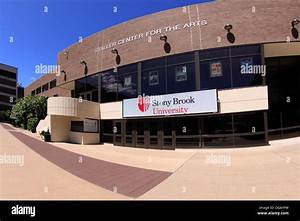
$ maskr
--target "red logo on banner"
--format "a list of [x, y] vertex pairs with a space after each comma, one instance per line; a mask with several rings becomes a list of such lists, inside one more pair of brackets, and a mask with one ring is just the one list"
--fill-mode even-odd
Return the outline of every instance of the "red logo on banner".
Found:
[[147, 111], [150, 105], [150, 97], [148, 96], [141, 96], [141, 94], [138, 98], [138, 104], [137, 104], [140, 111], [144, 112]]

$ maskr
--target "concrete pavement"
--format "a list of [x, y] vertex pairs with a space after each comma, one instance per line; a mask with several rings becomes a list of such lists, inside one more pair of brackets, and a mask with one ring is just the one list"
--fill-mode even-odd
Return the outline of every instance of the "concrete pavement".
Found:
[[[300, 199], [300, 138], [292, 138], [283, 140], [273, 141], [270, 146], [228, 149], [210, 149], [165, 151], [122, 147], [107, 145], [84, 145], [57, 143], [50, 143], [58, 148], [84, 156], [117, 164], [172, 173], [169, 177], [142, 195], [137, 199]], [[107, 190], [69, 173], [39, 155], [21, 142], [12, 135], [9, 127], [3, 128], [3, 124], [0, 124], [0, 154], [24, 154], [24, 167], [13, 165], [0, 165], [0, 199], [7, 199], [126, 199], [130, 198], [116, 192]], [[30, 135], [33, 139], [38, 139], [35, 134], [17, 129], [15, 131]]]

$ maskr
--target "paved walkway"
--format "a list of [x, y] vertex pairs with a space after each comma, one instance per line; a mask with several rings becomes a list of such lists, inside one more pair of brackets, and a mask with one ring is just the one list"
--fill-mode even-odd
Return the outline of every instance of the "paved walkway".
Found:
[[[135, 198], [140, 196], [151, 189], [158, 184], [171, 175], [171, 173], [162, 171], [152, 170], [128, 166], [109, 162], [74, 153], [54, 146], [31, 137], [21, 132], [14, 131], [10, 131], [10, 133], [27, 146], [43, 157], [66, 171], [83, 179], [111, 191], [117, 192], [126, 196]], [[5, 129], [10, 129], [9, 126], [5, 126]]]
[[25, 156], [25, 163], [22, 167], [11, 165], [0, 165], [0, 199], [127, 199], [131, 198], [140, 199], [300, 199], [300, 137], [282, 140], [272, 141], [271, 145], [247, 148], [201, 149], [196, 150], [180, 149], [173, 151], [168, 151], [122, 147], [107, 145], [82, 145], [62, 143], [43, 143], [35, 134], [19, 129], [14, 129], [2, 123], [0, 129], [0, 154], [17, 154]]

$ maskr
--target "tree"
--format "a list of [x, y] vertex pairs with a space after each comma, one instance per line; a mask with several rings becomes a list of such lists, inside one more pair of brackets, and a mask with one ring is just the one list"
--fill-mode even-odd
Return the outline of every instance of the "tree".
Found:
[[17, 102], [13, 107], [11, 113], [10, 118], [12, 118], [18, 126], [22, 126], [25, 130], [26, 128], [27, 130], [28, 120], [32, 118], [36, 118], [39, 120], [38, 121], [45, 118], [47, 114], [47, 99], [46, 97], [38, 96], [31, 96], [31, 95], [20, 99]]

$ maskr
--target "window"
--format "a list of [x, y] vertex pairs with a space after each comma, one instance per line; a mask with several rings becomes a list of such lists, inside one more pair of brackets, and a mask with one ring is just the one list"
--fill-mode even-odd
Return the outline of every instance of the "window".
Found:
[[45, 83], [42, 87], [42, 92], [47, 91], [49, 87], [49, 86], [48, 82], [46, 85]]
[[200, 61], [200, 86], [201, 90], [208, 89], [220, 89], [238, 87], [244, 87], [260, 85], [262, 84], [262, 77], [265, 73], [264, 65], [262, 67], [262, 61], [260, 51], [260, 45], [247, 45], [243, 46], [229, 47], [224, 48], [212, 49], [200, 51], [199, 55]]
[[258, 54], [254, 56], [248, 56], [234, 57], [230, 60], [232, 60], [232, 67], [233, 83], [233, 87], [246, 87], [250, 86], [261, 85], [262, 83], [262, 76], [265, 75], [265, 68], [261, 63], [261, 58]]
[[210, 60], [200, 61], [200, 86], [201, 90], [208, 89], [215, 89], [231, 88], [231, 76], [230, 63], [229, 58], [224, 58], [222, 59]]
[[1, 70], [1, 76], [8, 77], [6, 78], [16, 79], [17, 76], [16, 73], [3, 70]]
[[0, 78], [2, 79], [0, 80], [2, 84], [3, 84], [11, 86], [16, 87], [17, 84], [15, 80], [9, 80]]
[[221, 115], [217, 116], [207, 117], [203, 119], [203, 126], [204, 126], [201, 133], [210, 135], [221, 134], [231, 134], [233, 133], [232, 122], [232, 115]]
[[35, 95], [35, 91], [34, 89], [31, 93], [32, 97], [33, 96]]
[[146, 95], [156, 95], [165, 94], [166, 92], [166, 59], [164, 58], [160, 58], [158, 59], [154, 59], [142, 62], [142, 80], [141, 78], [142, 93]]
[[16, 95], [16, 89], [12, 89], [4, 87], [1, 87], [0, 85], [0, 90], [1, 92], [9, 94]]
[[84, 130], [83, 121], [71, 121], [71, 131], [76, 132], [83, 132]]
[[76, 132], [84, 132], [97, 133], [98, 131], [98, 120], [90, 119], [84, 119], [84, 121], [71, 121], [71, 131]]
[[166, 72], [165, 68], [158, 68], [160, 69], [150, 70], [146, 70], [142, 72], [142, 78], [141, 82], [142, 86], [142, 93], [144, 93], [146, 95], [156, 95], [165, 94], [166, 92]]
[[90, 119], [85, 119], [84, 122], [84, 132], [86, 132], [97, 133], [98, 131], [98, 120]]
[[117, 73], [116, 73], [111, 70], [103, 73], [101, 73], [101, 101], [102, 103], [109, 102], [113, 102], [117, 100]]
[[118, 100], [128, 99], [129, 98], [133, 98], [137, 97], [137, 64], [131, 64], [133, 65], [129, 65], [122, 67], [118, 68], [117, 72], [118, 76]]
[[51, 81], [50, 82], [50, 89], [54, 88], [55, 86], [56, 88], [56, 79], [55, 79]]
[[149, 86], [154, 86], [159, 84], [159, 75], [158, 71], [150, 71], [149, 74]]
[[185, 65], [181, 66], [179, 66], [175, 67], [175, 80], [176, 82], [187, 81], [187, 66]]
[[167, 77], [167, 93], [176, 93], [181, 92], [192, 91], [196, 89], [195, 86], [195, 70], [194, 63], [188, 63], [186, 64], [173, 66], [169, 66], [167, 69], [168, 72]]
[[75, 81], [75, 97], [77, 97], [77, 98], [81, 96], [84, 99], [95, 102], [98, 102], [98, 79], [99, 75], [97, 74], [95, 75], [93, 75], [85, 77]]
[[36, 94], [40, 94], [41, 92], [41, 87], [38, 87], [36, 90]]
[[234, 132], [237, 133], [253, 133], [260, 132], [264, 131], [264, 120], [263, 113], [261, 112], [256, 112], [252, 113], [234, 114]]

